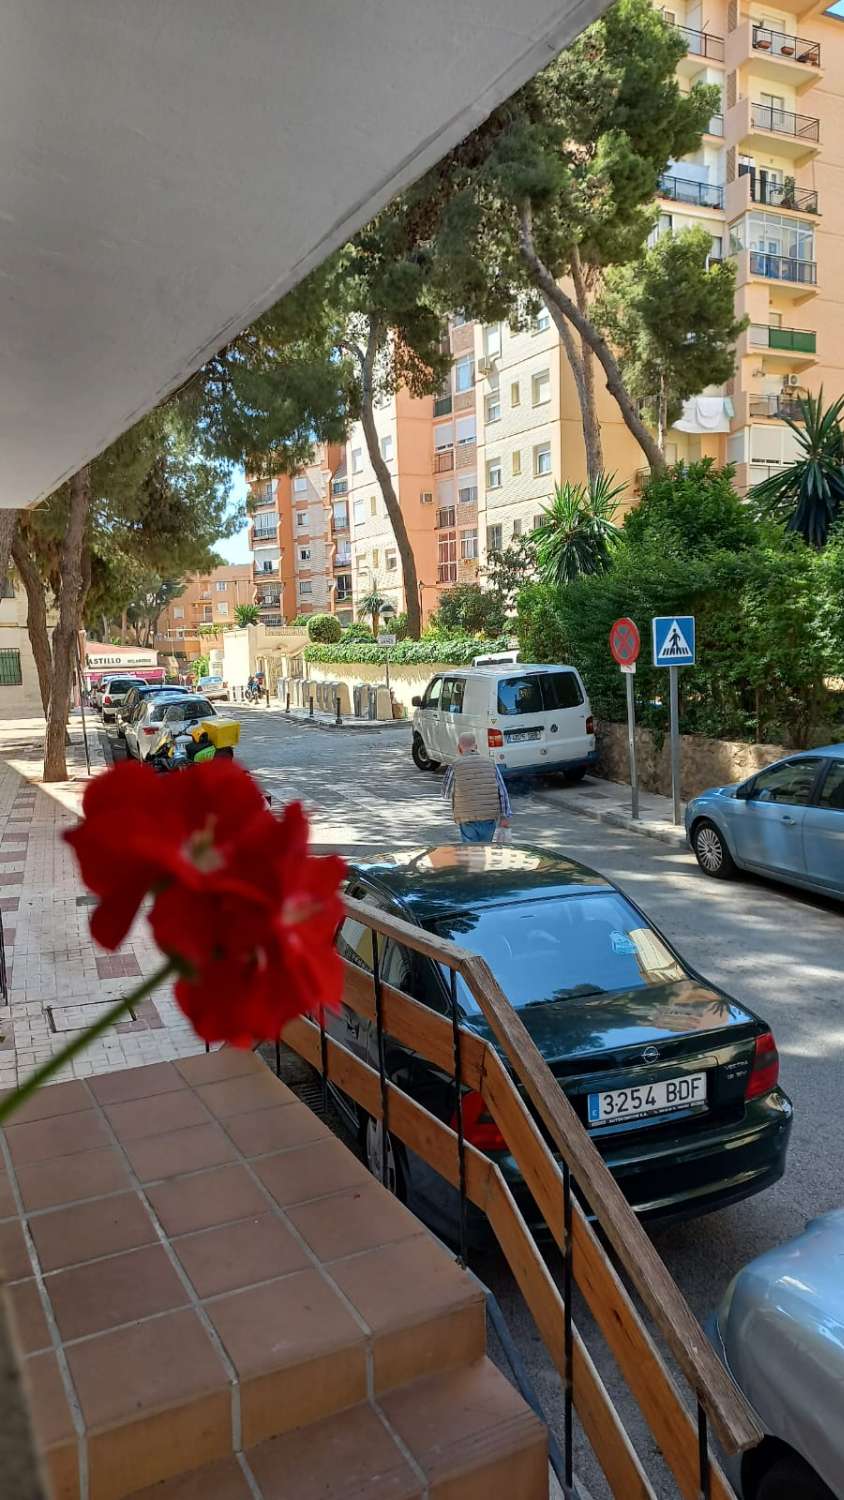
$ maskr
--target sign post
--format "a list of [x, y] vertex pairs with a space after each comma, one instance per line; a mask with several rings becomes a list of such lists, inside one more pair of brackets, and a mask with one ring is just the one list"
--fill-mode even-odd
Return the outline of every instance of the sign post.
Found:
[[681, 781], [679, 723], [679, 688], [678, 667], [695, 665], [695, 619], [691, 616], [678, 615], [652, 618], [653, 663], [657, 667], [667, 667], [669, 671], [670, 741], [672, 783], [673, 821], [676, 826], [681, 822]]
[[631, 791], [631, 817], [636, 821], [639, 817], [639, 794], [635, 737], [635, 713], [634, 676], [641, 643], [638, 629], [634, 622], [626, 616], [614, 621], [609, 639], [611, 653], [626, 678], [626, 690], [628, 745]]
[[385, 662], [386, 687], [389, 693], [390, 688], [389, 667], [389, 648], [395, 645], [397, 641], [397, 637], [395, 633], [379, 632], [377, 639], [378, 645], [386, 649]]

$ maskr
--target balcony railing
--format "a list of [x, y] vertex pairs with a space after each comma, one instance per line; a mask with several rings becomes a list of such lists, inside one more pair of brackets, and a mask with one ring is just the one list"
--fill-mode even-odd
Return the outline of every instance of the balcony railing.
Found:
[[259, 597], [257, 603], [260, 610], [268, 609], [278, 609], [281, 602], [281, 597], [279, 593], [275, 595], [266, 595]]
[[452, 394], [448, 393], [449, 394], [434, 398], [433, 407], [433, 414], [435, 418], [449, 415], [452, 411]]
[[760, 173], [753, 172], [749, 174], [751, 197], [754, 202], [777, 208], [784, 208], [818, 215], [819, 211], [817, 190], [797, 188], [791, 179], [783, 182], [772, 180]]
[[806, 116], [755, 101], [751, 103], [751, 125], [755, 128], [793, 137], [812, 143], [819, 141], [819, 120], [815, 117]]
[[434, 456], [434, 473], [440, 473], [450, 471], [454, 469], [454, 453], [452, 449], [443, 449], [436, 452]]
[[815, 285], [817, 278], [816, 262], [754, 250], [750, 250], [749, 257], [751, 274], [765, 277], [772, 280], [809, 285]]
[[714, 114], [710, 119], [706, 132], [710, 135], [722, 138], [724, 135], [724, 117], [720, 114]]
[[676, 201], [714, 209], [723, 209], [724, 190], [720, 185], [703, 183], [665, 173], [659, 179], [658, 191], [660, 196]]
[[750, 330], [750, 341], [755, 346], [788, 352], [816, 354], [816, 332], [762, 324], [752, 324]]
[[255, 568], [255, 577], [257, 578], [277, 576], [279, 569], [276, 563], [271, 565], [263, 565]]
[[255, 529], [253, 533], [253, 542], [274, 542], [277, 538], [278, 529], [276, 524], [270, 528]]
[[689, 52], [714, 61], [724, 61], [725, 55], [725, 43], [723, 37], [683, 25], [676, 25], [675, 29], [686, 43]]
[[793, 58], [797, 61], [819, 68], [821, 61], [820, 43], [778, 31], [759, 25], [754, 25], [752, 33], [752, 45], [755, 50], [764, 51], [775, 57]]
[[349, 520], [348, 511], [342, 518], [332, 515], [331, 526], [332, 535], [341, 532], [349, 531]]
[[352, 555], [351, 551], [338, 551], [335, 555], [333, 564], [335, 568], [350, 568], [352, 564]]
[[751, 395], [749, 399], [749, 413], [751, 417], [788, 418], [793, 421], [802, 418], [801, 393], [792, 392], [763, 395]]
[[348, 492], [348, 478], [344, 478], [332, 480], [332, 494], [335, 496], [345, 496]]

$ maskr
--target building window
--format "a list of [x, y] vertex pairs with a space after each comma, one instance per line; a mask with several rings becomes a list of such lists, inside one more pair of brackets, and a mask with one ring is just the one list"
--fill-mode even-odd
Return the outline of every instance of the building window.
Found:
[[308, 515], [307, 511], [297, 512], [297, 527], [302, 528], [306, 528], [308, 524]]
[[351, 449], [351, 464], [353, 473], [360, 473], [363, 468], [363, 456], [362, 449], [358, 448]]
[[541, 527], [546, 519], [544, 513], [534, 514], [532, 525], [533, 530], [536, 530]]
[[212, 622], [213, 614], [211, 605], [205, 605], [203, 608], [203, 622]]
[[486, 486], [487, 490], [500, 488], [502, 484], [502, 467], [500, 458], [496, 458], [488, 461], [486, 467]]
[[532, 376], [532, 405], [536, 406], [548, 403], [551, 397], [550, 371], [544, 371]]
[[452, 318], [452, 327], [460, 327], [465, 325], [467, 321], [465, 313], [461, 311], [453, 313]]
[[217, 613], [222, 616], [228, 616], [228, 603], [224, 601], [217, 604]]
[[359, 525], [363, 524], [366, 518], [365, 511], [366, 507], [366, 503], [363, 498], [359, 498], [353, 501], [353, 508], [354, 524]]
[[381, 438], [379, 446], [382, 458], [386, 461], [392, 460], [394, 452], [394, 442], [392, 434], [388, 434]]
[[517, 538], [522, 535], [523, 527], [522, 519], [517, 519], [513, 521], [512, 532], [513, 537]]
[[367, 555], [364, 551], [357, 554], [355, 560], [356, 566], [359, 571], [363, 571], [367, 566]]
[[184, 619], [184, 608], [181, 606], [174, 606], [172, 611], [174, 619]]
[[511, 468], [513, 476], [517, 476], [521, 474], [522, 467], [521, 458], [521, 450], [514, 450], [512, 454], [511, 463]]
[[16, 649], [0, 649], [0, 686], [22, 685], [22, 681], [20, 651]]
[[455, 390], [459, 392], [470, 390], [474, 385], [474, 361], [469, 355], [457, 360], [454, 366], [455, 378]]
[[373, 548], [372, 553], [372, 567], [374, 571], [380, 566], [380, 548]]
[[312, 593], [312, 584], [310, 580], [300, 580], [298, 586], [298, 591], [301, 596], [310, 596]]
[[218, 580], [215, 584], [216, 591], [219, 593], [226, 593], [228, 585], [226, 580]]
[[456, 441], [458, 446], [464, 446], [476, 442], [476, 423], [474, 414], [468, 417], [459, 418], [456, 423]]
[[511, 407], [518, 407], [520, 404], [520, 381], [515, 381], [511, 383], [510, 392]]
[[533, 323], [533, 332], [536, 334], [549, 330], [551, 319], [547, 307], [543, 306], [538, 313]]
[[486, 355], [491, 358], [499, 356], [501, 352], [502, 337], [500, 324], [495, 324], [484, 329], [484, 351]]
[[437, 512], [436, 523], [438, 529], [443, 528], [454, 528], [456, 518], [454, 505], [440, 507]]
[[299, 558], [301, 562], [310, 562], [311, 554], [310, 548], [305, 548], [303, 547], [299, 549]]
[[500, 393], [497, 391], [485, 397], [485, 420], [487, 424], [493, 423], [499, 421], [501, 417], [501, 410]]
[[455, 583], [457, 579], [457, 541], [455, 532], [441, 534], [438, 540], [438, 583]]
[[503, 532], [501, 524], [498, 524], [487, 527], [487, 552], [501, 551], [503, 540]]
[[477, 559], [478, 555], [478, 537], [477, 528], [461, 531], [460, 536], [460, 555], [463, 560], [470, 560]]
[[387, 572], [397, 571], [398, 564], [397, 553], [395, 549], [389, 548], [385, 550], [385, 568]]
[[370, 517], [377, 517], [377, 497], [373, 494], [370, 498]]
[[298, 475], [294, 477], [293, 484], [293, 490], [297, 493], [307, 492], [308, 486], [308, 480], [306, 475]]
[[537, 446], [534, 450], [534, 473], [537, 477], [542, 476], [550, 475], [552, 471], [551, 456], [551, 448], [550, 443]]
[[460, 503], [477, 503], [478, 493], [477, 485], [476, 484], [459, 487], [458, 492], [458, 499]]

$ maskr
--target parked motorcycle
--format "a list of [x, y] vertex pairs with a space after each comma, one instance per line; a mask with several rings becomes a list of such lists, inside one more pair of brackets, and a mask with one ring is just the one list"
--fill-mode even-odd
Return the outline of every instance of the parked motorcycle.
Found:
[[234, 747], [239, 743], [240, 727], [238, 721], [216, 718], [212, 720], [202, 720], [175, 730], [165, 727], [158, 742], [148, 756], [148, 760], [155, 770], [162, 773], [185, 770], [194, 764], [206, 762], [218, 758], [234, 758]]

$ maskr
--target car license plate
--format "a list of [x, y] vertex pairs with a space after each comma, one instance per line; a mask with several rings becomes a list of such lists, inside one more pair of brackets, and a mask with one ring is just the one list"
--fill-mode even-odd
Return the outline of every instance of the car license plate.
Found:
[[706, 1102], [706, 1074], [702, 1072], [657, 1082], [588, 1095], [588, 1121], [591, 1126], [650, 1116]]
[[539, 728], [508, 732], [505, 737], [507, 743], [512, 743], [538, 740], [541, 736], [541, 731]]

